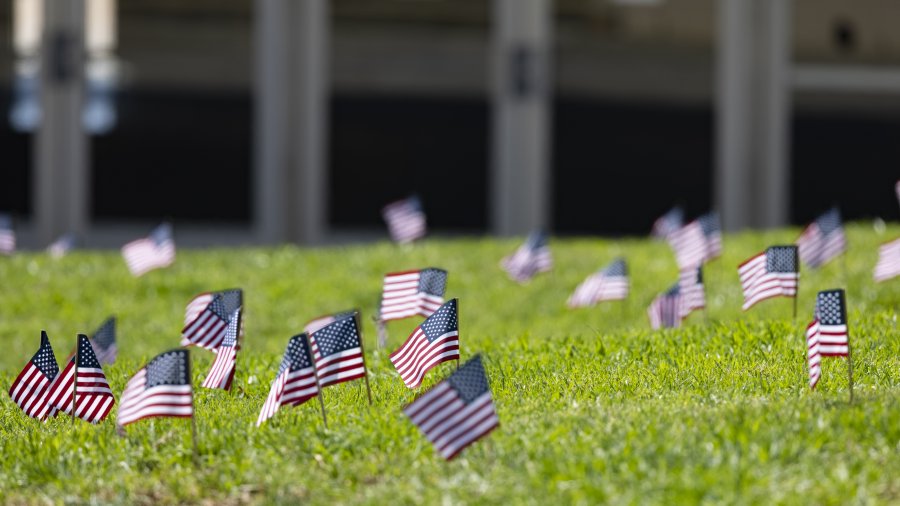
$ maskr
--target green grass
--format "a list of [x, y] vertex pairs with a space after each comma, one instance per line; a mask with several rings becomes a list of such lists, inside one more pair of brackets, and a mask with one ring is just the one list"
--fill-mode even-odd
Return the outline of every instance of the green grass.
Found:
[[[117, 252], [77, 252], [56, 262], [44, 254], [20, 254], [0, 261], [0, 384], [5, 390], [37, 347], [41, 328], [47, 330], [60, 359], [71, 349], [77, 332], [91, 332], [109, 313], [119, 316], [120, 360], [106, 372], [118, 395], [131, 374], [153, 355], [178, 345], [184, 305], [196, 292], [240, 286], [245, 289], [246, 346], [239, 356], [234, 390], [229, 393], [199, 388], [211, 362], [210, 352], [192, 351], [200, 463], [192, 465], [189, 421], [166, 419], [145, 420], [129, 427], [127, 438], [116, 437], [112, 416], [98, 427], [61, 417], [43, 424], [25, 417], [4, 393], [0, 399], [0, 503], [371, 503], [574, 503], [782, 503], [827, 504], [900, 502], [900, 339], [897, 325], [900, 279], [876, 285], [870, 280], [878, 243], [900, 235], [897, 225], [878, 236], [867, 223], [849, 226], [850, 254], [818, 271], [803, 270], [797, 320], [792, 320], [790, 299], [772, 299], [743, 314], [736, 265], [769, 245], [794, 241], [798, 229], [727, 236], [724, 255], [706, 269], [709, 315], [694, 313], [680, 330], [650, 331], [645, 312], [650, 300], [677, 279], [673, 257], [666, 244], [641, 240], [559, 239], [552, 242], [556, 269], [522, 287], [508, 280], [497, 264], [519, 241], [486, 239], [432, 240], [406, 249], [387, 244], [322, 249], [276, 248], [180, 250], [174, 267], [132, 279]], [[415, 397], [394, 373], [387, 356], [418, 323], [417, 318], [391, 323], [389, 349], [376, 349], [372, 316], [384, 272], [434, 265], [451, 271], [447, 296], [459, 298], [462, 358], [482, 353], [501, 421], [500, 428], [449, 463], [442, 460], [400, 410]], [[324, 429], [316, 401], [281, 411], [259, 430], [254, 425], [288, 338], [315, 315], [361, 307], [374, 405], [368, 406], [363, 381], [330, 387], [325, 392], [330, 428]], [[810, 318], [815, 291], [834, 287], [847, 288], [856, 400], [849, 405], [845, 360], [826, 359], [817, 391], [807, 388], [803, 329]], [[578, 282], [619, 254], [628, 259], [632, 283], [630, 300], [570, 311], [564, 303]], [[451, 372], [453, 365], [445, 364], [427, 375], [426, 387]]]

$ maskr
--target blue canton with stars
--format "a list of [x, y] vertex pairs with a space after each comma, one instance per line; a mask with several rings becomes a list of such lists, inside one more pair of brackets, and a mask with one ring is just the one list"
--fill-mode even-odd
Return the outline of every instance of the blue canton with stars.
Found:
[[159, 385], [190, 385], [189, 350], [173, 350], [160, 354], [148, 363], [146, 367], [146, 377], [145, 384], [147, 389]]
[[216, 294], [206, 309], [211, 312], [217, 316], [222, 320], [227, 322], [229, 317], [229, 313], [226, 308], [223, 296], [221, 294]]
[[548, 238], [546, 234], [542, 231], [535, 231], [530, 234], [527, 239], [525, 244], [528, 250], [534, 251], [547, 246], [548, 242]]
[[422, 323], [421, 327], [429, 342], [432, 342], [440, 336], [452, 331], [458, 331], [457, 303], [457, 299], [452, 299], [439, 308]]
[[843, 289], [820, 291], [817, 296], [816, 309], [816, 314], [819, 320], [822, 325], [846, 325], [846, 313], [844, 293]]
[[4, 213], [0, 213], [0, 229], [7, 230], [12, 229], [12, 221], [9, 215]]
[[313, 336], [318, 347], [319, 353], [324, 357], [350, 349], [360, 347], [360, 339], [355, 316], [351, 316], [332, 323], [315, 332]]
[[110, 346], [115, 343], [115, 337], [116, 321], [115, 317], [110, 317], [96, 330], [92, 338], [93, 343], [101, 349], [106, 349]]
[[308, 336], [305, 332], [290, 338], [286, 351], [278, 372], [278, 377], [287, 370], [295, 371], [311, 367], [312, 363], [308, 340]]
[[420, 291], [428, 294], [443, 297], [445, 291], [447, 278], [447, 271], [436, 268], [427, 268], [420, 271], [419, 290]]
[[489, 386], [480, 355], [476, 355], [457, 370], [446, 380], [450, 385], [458, 394], [460, 398], [465, 404], [469, 404], [478, 397], [489, 391]]
[[667, 296], [675, 296], [680, 294], [680, 284], [676, 282], [670, 289], [666, 291], [664, 295]]
[[49, 379], [54, 379], [59, 372], [59, 368], [48, 337], [46, 333], [42, 331], [41, 344], [38, 351], [33, 357], [31, 361], [41, 372], [45, 376]]
[[97, 359], [92, 346], [86, 335], [80, 334], [79, 333], [78, 338], [77, 368], [86, 368], [101, 369], [101, 365]]
[[816, 220], [817, 226], [822, 234], [823, 235], [828, 235], [841, 228], [841, 216], [839, 211], [837, 208], [833, 208], [822, 215]]
[[217, 293], [217, 295], [221, 296], [226, 315], [230, 315], [235, 312], [238, 308], [242, 307], [242, 289], [231, 289], [223, 291]]
[[151, 240], [158, 246], [162, 245], [166, 242], [171, 241], [172, 235], [172, 229], [171, 225], [167, 223], [163, 223], [153, 230], [150, 236]]
[[240, 307], [232, 313], [228, 324], [225, 329], [224, 338], [221, 346], [232, 347], [236, 346], [239, 331]]
[[766, 251], [766, 272], [780, 272], [784, 273], [789, 272], [793, 273], [798, 272], [797, 251], [797, 247], [792, 245], [790, 246], [777, 246], [769, 247]]
[[718, 214], [714, 212], [711, 212], [699, 217], [698, 220], [704, 235], [708, 237], [713, 233], [720, 232], [721, 228], [720, 222]]
[[617, 258], [605, 269], [604, 274], [611, 277], [622, 277], [627, 276], [627, 269], [625, 261], [623, 258]]

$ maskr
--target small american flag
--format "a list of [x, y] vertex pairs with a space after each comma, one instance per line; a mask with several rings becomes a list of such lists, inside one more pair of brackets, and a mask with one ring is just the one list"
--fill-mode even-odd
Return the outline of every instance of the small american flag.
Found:
[[[182, 332], [181, 345], [186, 346], [195, 345], [213, 351], [219, 347], [225, 338], [225, 331], [231, 318], [242, 305], [242, 292], [239, 288], [213, 294], [211, 300], [206, 306], [190, 323], [186, 324]], [[190, 303], [187, 311], [192, 312]], [[193, 300], [196, 300], [204, 295], [200, 295]]]
[[116, 332], [116, 318], [111, 316], [95, 331], [90, 341], [93, 347], [94, 352], [99, 363], [104, 364], [110, 364], [114, 363], [117, 357]]
[[507, 272], [511, 278], [521, 283], [528, 281], [537, 273], [549, 271], [553, 266], [552, 258], [548, 244], [548, 237], [544, 232], [537, 231], [531, 233], [525, 242], [511, 255], [502, 259], [501, 265]]
[[796, 297], [799, 277], [799, 264], [797, 256], [797, 246], [773, 246], [768, 248], [763, 252], [747, 260], [739, 266], [738, 270], [744, 296], [743, 310], [747, 310], [760, 301], [777, 296]]
[[59, 373], [59, 368], [46, 332], [42, 331], [40, 347], [15, 380], [9, 390], [9, 394], [14, 402], [29, 416], [41, 420], [45, 419], [52, 408], [49, 402], [48, 396], [49, 386]]
[[358, 310], [354, 309], [339, 312], [337, 313], [319, 316], [308, 322], [304, 328], [304, 332], [309, 335], [329, 324], [346, 317], [352, 316], [358, 313]]
[[329, 324], [310, 335], [310, 346], [313, 353], [320, 388], [364, 377], [366, 376], [366, 369], [362, 349], [361, 338], [357, 324], [356, 315], [341, 319]]
[[821, 374], [821, 357], [828, 356], [849, 356], [849, 341], [846, 314], [845, 292], [840, 289], [820, 291], [817, 296], [814, 318], [812, 322], [808, 325], [806, 333], [808, 349], [808, 357], [810, 388], [815, 388]]
[[382, 215], [388, 227], [391, 239], [399, 243], [408, 243], [424, 236], [426, 232], [426, 217], [423, 211], [420, 199], [416, 196], [412, 196], [405, 199], [390, 203], [382, 209]]
[[876, 282], [881, 282], [900, 275], [900, 238], [884, 244], [879, 247], [879, 257], [875, 267], [873, 277]]
[[191, 417], [193, 413], [192, 391], [189, 350], [178, 349], [165, 352], [157, 356], [141, 369], [129, 380], [121, 397], [117, 417], [117, 425], [124, 426], [149, 417]]
[[169, 266], [175, 261], [175, 245], [172, 235], [172, 228], [170, 224], [164, 223], [153, 230], [149, 236], [125, 244], [121, 250], [122, 254], [129, 269], [133, 276], [138, 277], [152, 270]]
[[48, 394], [49, 403], [56, 409], [69, 415], [73, 415], [86, 421], [93, 423], [97, 423], [105, 419], [113, 407], [115, 400], [100, 363], [95, 356], [92, 345], [86, 335], [79, 334], [76, 347], [76, 354], [68, 363], [64, 370], [56, 378], [50, 388]]
[[629, 292], [629, 282], [625, 260], [619, 257], [604, 269], [589, 276], [576, 289], [568, 301], [568, 305], [572, 308], [589, 306], [605, 300], [618, 300], [625, 299]]
[[425, 374], [433, 367], [443, 362], [459, 359], [458, 304], [458, 299], [452, 299], [438, 309], [413, 331], [404, 344], [390, 355], [390, 359], [408, 388], [415, 388], [420, 385]]
[[10, 255], [14, 253], [16, 249], [16, 238], [12, 223], [12, 219], [9, 214], [2, 213], [0, 216], [0, 254]]
[[281, 406], [297, 406], [318, 395], [318, 389], [315, 370], [308, 342], [308, 334], [304, 333], [291, 337], [286, 351], [275, 379], [257, 421], [257, 427], [273, 416]]
[[653, 225], [651, 233], [652, 237], [666, 238], [671, 234], [679, 229], [683, 227], [684, 214], [683, 209], [679, 207], [674, 207], [663, 215], [656, 219]]
[[656, 297], [652, 302], [648, 309], [648, 315], [652, 329], [667, 328], [673, 328], [680, 327], [684, 312], [683, 305], [683, 300], [678, 282], [669, 289]]
[[231, 315], [228, 323], [224, 332], [224, 337], [222, 342], [215, 350], [216, 358], [211, 368], [209, 373], [202, 384], [203, 387], [210, 388], [217, 388], [225, 390], [230, 390], [234, 376], [235, 371], [236, 355], [238, 347], [238, 339], [241, 317], [241, 309], [237, 308]]
[[722, 247], [722, 240], [720, 220], [717, 213], [711, 212], [701, 216], [687, 225], [669, 235], [668, 240], [676, 255], [676, 260], [680, 270], [692, 269], [721, 255]]
[[499, 421], [494, 406], [489, 385], [480, 356], [476, 355], [448, 377], [403, 409], [404, 412], [441, 454], [447, 460], [453, 459], [461, 451], [499, 426]]
[[812, 267], [820, 267], [846, 250], [847, 245], [839, 209], [833, 208], [819, 217], [804, 230], [796, 242], [798, 248], [800, 260]]
[[448, 275], [447, 271], [436, 268], [390, 273], [385, 275], [380, 310], [380, 317], [382, 321], [396, 320], [418, 315], [427, 317], [443, 304]]
[[680, 272], [679, 279], [679, 291], [681, 298], [681, 317], [685, 318], [692, 312], [696, 310], [701, 310], [705, 308], [705, 292], [703, 283], [702, 266], [695, 269]]
[[61, 236], [47, 247], [47, 252], [54, 258], [61, 258], [74, 248], [76, 240], [76, 236], [70, 232]]

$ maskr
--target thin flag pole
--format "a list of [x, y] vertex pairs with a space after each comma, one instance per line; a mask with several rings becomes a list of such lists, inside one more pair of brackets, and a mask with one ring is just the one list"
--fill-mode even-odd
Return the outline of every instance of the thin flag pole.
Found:
[[852, 353], [852, 349], [850, 345], [850, 337], [848, 331], [848, 378], [850, 397], [850, 403], [853, 404], [853, 390], [854, 382], [853, 384]]
[[316, 360], [314, 355], [312, 352], [312, 348], [310, 340], [310, 335], [306, 333], [306, 337], [310, 358], [312, 359], [314, 372], [316, 371], [315, 375], [317, 386], [318, 391], [317, 396], [319, 399], [323, 418], [323, 422], [326, 429], [328, 428], [326, 411], [324, 403], [323, 394], [323, 390], [320, 384], [317, 370], [316, 365]]
[[193, 460], [195, 465], [199, 464], [199, 456], [197, 440], [196, 413], [193, 390], [193, 384], [190, 364], [191, 358], [190, 352], [188, 349], [187, 358], [187, 370], [188, 378], [191, 383], [191, 409], [192, 407], [191, 416], [191, 427], [192, 433], [191, 437], [192, 441], [192, 452]]
[[78, 370], [78, 359], [80, 352], [80, 346], [78, 346], [78, 339], [76, 339], [76, 348], [74, 373], [73, 386], [73, 404], [71, 416], [72, 423], [74, 424], [77, 408], [77, 392]]
[[364, 369], [366, 373], [364, 377], [366, 385], [368, 398], [370, 407], [372, 404], [372, 397], [368, 374], [368, 370], [365, 359], [364, 340], [362, 333], [362, 328], [360, 322], [359, 313], [358, 311], [353, 315], [356, 321], [361, 353]]

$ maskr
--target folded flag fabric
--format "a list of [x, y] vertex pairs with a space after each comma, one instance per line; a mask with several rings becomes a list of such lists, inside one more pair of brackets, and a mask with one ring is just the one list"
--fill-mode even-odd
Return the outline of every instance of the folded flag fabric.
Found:
[[234, 376], [235, 371], [236, 355], [238, 347], [238, 336], [241, 319], [241, 307], [233, 312], [225, 329], [223, 341], [215, 350], [216, 358], [212, 365], [209, 373], [202, 384], [203, 387], [230, 390]]
[[667, 328], [674, 328], [679, 327], [683, 318], [683, 299], [680, 291], [680, 287], [677, 282], [670, 289], [656, 297], [652, 302], [648, 309], [648, 315], [652, 329]]
[[317, 317], [307, 323], [303, 331], [308, 335], [309, 335], [329, 324], [343, 318], [355, 315], [359, 310], [354, 309], [339, 312], [337, 313], [324, 315]]
[[458, 299], [452, 299], [439, 308], [412, 332], [404, 344], [390, 355], [390, 359], [408, 388], [415, 388], [419, 386], [427, 372], [440, 363], [453, 360], [459, 360]]
[[428, 317], [443, 304], [448, 275], [447, 271], [437, 268], [426, 268], [419, 270], [413, 270], [386, 274], [384, 278], [382, 295], [380, 307], [380, 320], [385, 321], [397, 320], [417, 315]]
[[54, 258], [61, 258], [74, 248], [76, 240], [76, 236], [70, 232], [61, 236], [47, 247], [47, 252]]
[[652, 228], [651, 235], [658, 238], [667, 238], [669, 235], [682, 228], [684, 219], [684, 210], [680, 207], [673, 207], [673, 208], [655, 220]]
[[806, 332], [808, 351], [808, 364], [810, 388], [815, 388], [821, 375], [821, 357], [834, 356], [849, 356], [849, 339], [846, 314], [845, 292], [839, 289], [818, 292], [813, 320], [808, 326]]
[[77, 338], [76, 353], [68, 363], [63, 371], [55, 379], [49, 390], [48, 396], [50, 404], [59, 411], [72, 415], [92, 423], [98, 423], [106, 418], [115, 403], [115, 399], [100, 364], [86, 335], [79, 334]]
[[796, 242], [800, 259], [810, 267], [819, 267], [846, 251], [847, 244], [840, 213], [837, 208], [833, 208], [819, 217], [812, 223], [806, 227]]
[[52, 410], [52, 406], [49, 402], [48, 392], [50, 386], [59, 373], [59, 368], [48, 337], [47, 333], [42, 331], [39, 349], [26, 365], [14, 381], [9, 390], [9, 394], [13, 401], [29, 416], [43, 421]]
[[275, 379], [257, 421], [257, 427], [273, 416], [281, 406], [297, 406], [318, 395], [318, 388], [315, 370], [308, 340], [308, 334], [303, 333], [290, 338], [286, 351]]
[[129, 380], [121, 397], [117, 417], [117, 425], [124, 426], [150, 417], [191, 417], [193, 413], [192, 391], [189, 349], [176, 349], [159, 354]]
[[122, 254], [129, 269], [133, 276], [138, 277], [152, 270], [169, 266], [174, 262], [176, 249], [172, 233], [172, 226], [167, 223], [163, 223], [153, 230], [149, 236], [125, 244], [121, 250]]
[[629, 292], [629, 282], [626, 263], [623, 258], [618, 258], [605, 268], [587, 277], [576, 289], [568, 301], [568, 305], [572, 308], [589, 306], [605, 300], [618, 300], [625, 299]]
[[392, 240], [399, 243], [409, 243], [426, 235], [426, 217], [420, 199], [415, 195], [408, 198], [390, 203], [382, 209], [382, 215], [388, 227]]
[[502, 259], [501, 265], [507, 272], [512, 279], [522, 283], [528, 281], [537, 273], [549, 271], [553, 265], [551, 253], [548, 244], [548, 235], [540, 231], [535, 231], [530, 234], [526, 240], [513, 254]]
[[876, 265], [874, 269], [873, 277], [876, 282], [881, 282], [900, 275], [900, 238], [884, 244], [879, 247], [879, 257]]
[[13, 228], [12, 219], [10, 215], [4, 213], [0, 213], [0, 254], [10, 255], [14, 253], [16, 249], [16, 236]]
[[310, 347], [314, 358], [316, 371], [320, 388], [365, 377], [366, 371], [361, 339], [355, 314], [336, 321], [327, 325], [310, 335]]
[[772, 246], [759, 254], [747, 260], [738, 267], [738, 271], [744, 296], [743, 310], [747, 310], [760, 301], [777, 296], [796, 297], [799, 278], [799, 265], [796, 245], [789, 246]]
[[434, 446], [443, 457], [448, 460], [453, 459], [465, 448], [488, 434], [499, 426], [499, 419], [495, 410], [487, 377], [484, 370], [480, 356], [476, 355], [448, 377], [403, 409], [404, 412]]
[[703, 282], [702, 265], [694, 269], [680, 272], [678, 287], [681, 298], [680, 313], [682, 318], [686, 318], [692, 311], [705, 309], [705, 292]]
[[720, 221], [717, 213], [711, 212], [701, 216], [668, 236], [668, 240], [676, 256], [676, 260], [680, 270], [692, 269], [721, 255], [722, 247], [722, 238]]
[[213, 351], [219, 347], [225, 338], [225, 331], [232, 317], [237, 309], [242, 307], [242, 292], [239, 288], [220, 292], [198, 295], [188, 305], [186, 317], [193, 316], [197, 307], [209, 297], [207, 305], [182, 329], [181, 346], [195, 345]]

